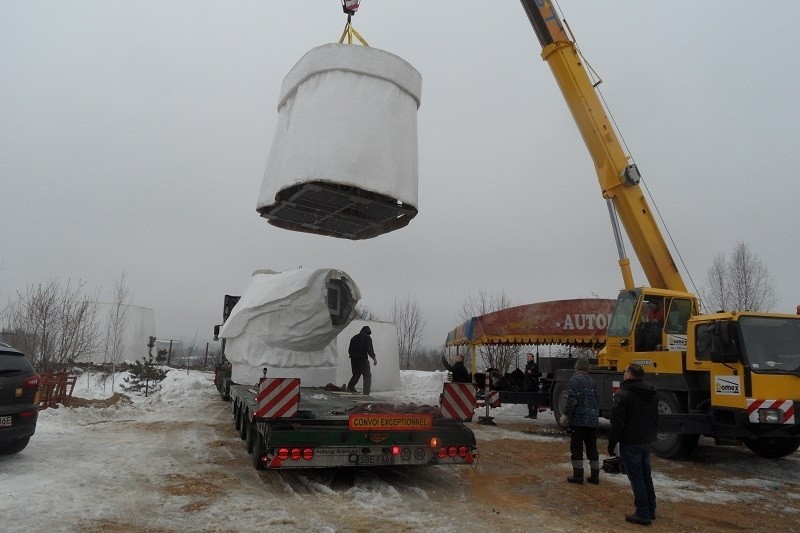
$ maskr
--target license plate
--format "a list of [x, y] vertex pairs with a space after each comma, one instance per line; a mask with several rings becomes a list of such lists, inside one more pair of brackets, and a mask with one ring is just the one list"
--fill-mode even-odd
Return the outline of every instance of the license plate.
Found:
[[358, 455], [358, 465], [389, 465], [395, 463], [395, 455]]
[[0, 427], [8, 427], [12, 426], [12, 416], [8, 415], [10, 416], [0, 416]]

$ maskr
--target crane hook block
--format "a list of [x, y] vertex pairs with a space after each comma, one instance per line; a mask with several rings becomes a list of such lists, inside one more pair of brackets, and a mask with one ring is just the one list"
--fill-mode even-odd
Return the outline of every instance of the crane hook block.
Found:
[[398, 56], [376, 48], [345, 44], [326, 44], [311, 50], [302, 57], [283, 80], [277, 109], [279, 116], [267, 162], [256, 211], [272, 225], [285, 229], [354, 240], [372, 238], [406, 226], [417, 213], [418, 177], [417, 113], [420, 104], [422, 79], [418, 71]]

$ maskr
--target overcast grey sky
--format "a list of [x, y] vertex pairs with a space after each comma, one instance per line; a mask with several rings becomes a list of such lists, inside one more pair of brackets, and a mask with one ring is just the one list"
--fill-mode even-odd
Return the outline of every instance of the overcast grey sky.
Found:
[[[372, 46], [398, 54], [421, 72], [423, 83], [419, 122], [419, 215], [404, 229], [370, 240], [354, 242], [280, 230], [258, 216], [255, 207], [277, 116], [277, 97], [283, 77], [307, 50], [339, 39], [345, 20], [337, 0], [217, 2], [205, 1], [62, 1], [5, 0], [0, 7], [0, 304], [28, 285], [52, 279], [82, 281], [106, 298], [123, 269], [136, 305], [154, 308], [158, 338], [210, 340], [211, 326], [220, 321], [223, 294], [239, 294], [255, 269], [340, 268], [354, 277], [369, 308], [386, 313], [394, 298], [415, 297], [428, 317], [425, 345], [442, 345], [469, 293], [503, 291], [516, 303], [597, 296], [613, 299], [622, 284], [608, 215], [590, 159], [519, 3], [453, 0], [418, 3], [396, 0], [365, 0], [353, 24]], [[715, 255], [743, 240], [771, 271], [778, 296], [776, 311], [793, 312], [799, 303], [800, 223], [800, 107], [798, 103], [800, 2], [784, 0], [758, 4], [736, 0], [689, 2], [564, 0], [560, 4], [585, 56], [603, 79], [603, 94], [698, 289]], [[647, 283], [639, 270], [634, 272], [637, 285]]]

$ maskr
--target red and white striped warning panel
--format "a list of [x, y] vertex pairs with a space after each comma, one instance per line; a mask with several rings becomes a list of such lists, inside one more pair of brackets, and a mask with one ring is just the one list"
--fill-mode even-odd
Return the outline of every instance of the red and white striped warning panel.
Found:
[[488, 405], [494, 408], [500, 407], [501, 405], [498, 391], [488, 390], [490, 391], [485, 391], [483, 400], [478, 400], [476, 405], [485, 406], [488, 402]]
[[747, 399], [748, 418], [751, 423], [759, 423], [759, 409], [774, 409], [783, 411], [783, 424], [795, 424], [795, 418], [794, 402], [790, 400], [773, 400]]
[[256, 398], [257, 405], [257, 409], [254, 416], [258, 418], [281, 418], [294, 416], [297, 412], [300, 399], [300, 378], [266, 378], [260, 384], [259, 392]]
[[474, 384], [468, 383], [444, 383], [441, 401], [441, 411], [444, 418], [467, 420], [472, 418], [476, 400], [476, 388]]

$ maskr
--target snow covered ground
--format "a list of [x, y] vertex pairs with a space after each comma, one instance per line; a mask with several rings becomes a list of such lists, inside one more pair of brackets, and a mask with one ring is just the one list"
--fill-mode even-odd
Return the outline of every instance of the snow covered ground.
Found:
[[[476, 472], [467, 467], [428, 467], [407, 475], [399, 471], [377, 476], [367, 469], [357, 469], [343, 485], [329, 474], [284, 476], [256, 472], [233, 428], [229, 406], [219, 398], [210, 373], [172, 369], [161, 390], [147, 398], [136, 396], [108, 407], [78, 407], [43, 410], [36, 433], [23, 453], [0, 458], [0, 531], [303, 531], [479, 531], [488, 523], [483, 516], [464, 524], [463, 512], [469, 512], [474, 482], [482, 475], [480, 463]], [[654, 474], [661, 501], [727, 502], [740, 501], [758, 503], [764, 492], [775, 493], [786, 486], [792, 487], [777, 510], [800, 519], [800, 494], [796, 492], [800, 458], [797, 454], [782, 461], [768, 461], [753, 457], [726, 463], [727, 475], [714, 480], [712, 485], [698, 484], [680, 475], [684, 462]], [[553, 443], [554, 435], [520, 431], [525, 406], [505, 406], [491, 412], [499, 426], [472, 425], [483, 454], [492, 453], [493, 443]], [[445, 372], [401, 372], [400, 401], [421, 404], [437, 404]], [[84, 375], [79, 378], [73, 396], [88, 399], [105, 399], [111, 395], [110, 385]], [[569, 473], [568, 446], [561, 440], [552, 467]], [[557, 431], [552, 415], [547, 411], [533, 424]], [[569, 530], [569, 520], [547, 521], [549, 530]], [[604, 476], [606, 482], [627, 489], [625, 476]], [[375, 393], [379, 399], [391, 393]]]

